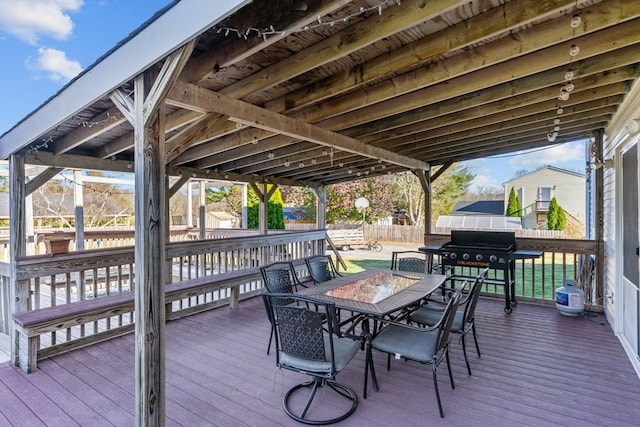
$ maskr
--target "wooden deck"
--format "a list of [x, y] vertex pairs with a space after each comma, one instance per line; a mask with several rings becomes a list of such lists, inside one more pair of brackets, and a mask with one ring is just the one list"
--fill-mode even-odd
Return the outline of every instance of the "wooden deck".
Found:
[[[429, 368], [415, 363], [394, 361], [391, 372], [385, 370], [386, 357], [381, 353], [374, 354], [381, 389], [377, 394], [370, 389], [366, 400], [361, 399], [355, 414], [338, 425], [348, 426], [422, 426], [426, 425], [461, 426], [637, 426], [640, 419], [640, 381], [609, 326], [601, 324], [605, 318], [570, 318], [561, 315], [553, 308], [520, 303], [511, 315], [504, 315], [501, 300], [481, 299], [478, 308], [478, 324], [482, 357], [478, 359], [471, 351], [472, 377], [467, 374], [458, 339], [454, 342], [452, 358], [456, 389], [450, 389], [444, 365], [440, 379], [445, 418], [439, 419]], [[266, 356], [269, 328], [261, 298], [241, 302], [239, 309], [222, 308], [167, 323], [166, 426], [291, 426], [299, 424], [288, 418], [281, 408], [282, 397], [289, 387], [305, 379], [302, 375], [276, 369], [274, 355]], [[0, 364], [0, 426], [129, 426], [134, 424], [134, 336], [129, 335], [42, 361], [36, 373], [26, 375], [8, 363]], [[362, 395], [364, 356], [362, 352], [337, 379]]]

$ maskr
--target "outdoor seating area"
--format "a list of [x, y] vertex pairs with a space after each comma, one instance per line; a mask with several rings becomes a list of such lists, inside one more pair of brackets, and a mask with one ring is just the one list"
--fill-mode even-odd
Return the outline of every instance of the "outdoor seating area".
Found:
[[[357, 410], [340, 426], [422, 426], [426, 422], [442, 425], [542, 426], [555, 425], [632, 426], [640, 416], [640, 391], [637, 377], [621, 346], [601, 314], [591, 318], [561, 316], [555, 308], [523, 303], [509, 316], [502, 311], [502, 300], [481, 297], [476, 310], [477, 329], [483, 352], [481, 359], [470, 353], [474, 375], [468, 376], [459, 340], [454, 337], [450, 355], [456, 388], [452, 391], [446, 375], [442, 375], [440, 391], [446, 414], [441, 421], [436, 404], [430, 370], [419, 364], [394, 361], [391, 371], [386, 371], [386, 358], [379, 354], [373, 358], [381, 390], [361, 399], [366, 354], [361, 350], [337, 378], [341, 383], [357, 392], [359, 400]], [[167, 425], [300, 425], [288, 417], [282, 409], [282, 399], [286, 391], [304, 379], [300, 374], [276, 368], [275, 354], [265, 355], [270, 327], [261, 297], [242, 301], [238, 309], [219, 308], [169, 322], [166, 326], [166, 377]], [[9, 363], [0, 365], [0, 424], [18, 426], [71, 425], [133, 425], [135, 414], [134, 383], [134, 334], [127, 335], [43, 360], [36, 372], [27, 375]], [[316, 400], [325, 396], [319, 392]]]
[[[7, 343], [10, 362], [0, 363], [0, 426], [253, 426], [337, 423], [346, 426], [592, 426], [636, 426], [640, 417], [640, 323], [638, 166], [640, 158], [640, 2], [621, 0], [458, 0], [220, 1], [172, 0], [20, 121], [0, 135], [0, 160], [6, 161], [8, 262], [0, 262], [0, 344]], [[585, 145], [580, 151], [585, 212], [576, 235], [528, 235], [486, 226], [435, 233], [436, 216], [465, 194], [471, 174], [451, 190], [449, 176], [470, 173], [462, 163], [536, 152], [575, 142]], [[130, 220], [130, 243], [107, 247], [97, 235], [84, 234], [92, 223], [85, 184], [95, 172], [95, 179], [128, 175], [134, 187], [122, 212]], [[56, 183], [73, 195], [73, 230], [47, 238], [49, 253], [39, 253], [32, 196]], [[387, 258], [343, 260], [338, 249], [362, 244], [373, 255], [382, 253], [383, 245], [412, 245]], [[216, 203], [238, 216], [238, 229], [209, 229], [206, 206]], [[308, 212], [309, 229], [286, 229], [278, 205], [288, 204]], [[373, 221], [392, 225], [401, 210], [405, 231], [382, 238], [364, 234]], [[279, 330], [286, 317], [300, 315], [311, 335], [300, 348], [295, 321], [286, 341]], [[575, 315], [559, 312], [559, 290], [574, 282], [580, 294], [571, 305]], [[359, 232], [330, 237], [330, 224], [355, 221]], [[556, 230], [555, 217], [535, 211], [536, 227]], [[505, 216], [544, 206], [532, 205], [505, 206]], [[539, 183], [537, 194], [555, 197], [555, 184]], [[185, 231], [172, 229], [175, 216], [188, 218]], [[50, 243], [65, 237], [64, 249], [54, 252]], [[389, 198], [404, 186], [411, 198]], [[431, 300], [445, 303], [437, 309], [426, 309]], [[472, 333], [476, 352], [465, 349]], [[308, 344], [316, 349], [308, 360]]]

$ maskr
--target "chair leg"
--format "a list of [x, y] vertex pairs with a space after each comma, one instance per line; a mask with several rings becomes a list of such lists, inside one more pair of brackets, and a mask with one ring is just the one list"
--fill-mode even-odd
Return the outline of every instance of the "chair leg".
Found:
[[461, 336], [462, 345], [463, 353], [468, 372], [469, 375], [472, 375], [469, 362], [468, 359], [466, 349], [466, 341], [465, 339], [466, 333], [463, 333]]
[[475, 323], [473, 323], [472, 326], [472, 331], [476, 348], [478, 357], [481, 357], [480, 349], [479, 348], [476, 330], [475, 325]]
[[446, 360], [449, 376], [450, 382], [452, 389], [455, 389], [455, 385], [452, 373], [450, 361], [449, 356], [448, 347], [445, 351], [445, 354]]
[[268, 346], [267, 351], [267, 355], [271, 354], [270, 353], [270, 350], [274, 334], [275, 333], [273, 325], [271, 327], [271, 331]]
[[436, 363], [431, 363], [432, 369], [432, 374], [435, 392], [439, 411], [441, 419], [442, 418], [444, 418], [444, 415], [440, 397], [439, 392], [437, 378], [437, 367]]

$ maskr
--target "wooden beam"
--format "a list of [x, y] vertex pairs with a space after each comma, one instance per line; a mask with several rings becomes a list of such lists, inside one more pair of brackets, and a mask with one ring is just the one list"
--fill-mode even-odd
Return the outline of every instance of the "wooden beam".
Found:
[[177, 181], [168, 189], [167, 194], [167, 199], [171, 198], [180, 188], [192, 177], [188, 175], [181, 175]]
[[126, 120], [124, 116], [114, 107], [102, 113], [88, 121], [88, 125], [83, 123], [60, 139], [54, 142], [54, 150], [55, 154], [62, 154], [80, 146], [85, 142], [97, 137], [118, 126]]
[[216, 135], [220, 132], [220, 127], [228, 122], [228, 116], [224, 114], [212, 113], [206, 113], [177, 134], [167, 140], [167, 163], [171, 162], [182, 153], [190, 148], [199, 144], [209, 139], [211, 135]]
[[[99, 147], [97, 157], [104, 159], [111, 157], [130, 149], [133, 147], [134, 142], [133, 132], [130, 132], [113, 141]], [[166, 119], [166, 131], [169, 132], [178, 129], [191, 122], [200, 118], [203, 114], [202, 112], [187, 110], [179, 110], [169, 115]]]
[[430, 176], [430, 182], [434, 182], [436, 180], [447, 170], [453, 165], [453, 161], [447, 161], [432, 174]]
[[[181, 74], [180, 79], [187, 82], [196, 83], [213, 70], [230, 66], [253, 55], [258, 52], [280, 41], [287, 36], [280, 33], [271, 35], [265, 39], [258, 37], [230, 37], [214, 49], [191, 59]], [[289, 15], [284, 16], [280, 14], [273, 16], [272, 22], [277, 22], [284, 28], [301, 28], [316, 23], [318, 18], [332, 13], [350, 3], [353, 0], [330, 0], [332, 1], [312, 2], [306, 6], [310, 7], [302, 17], [291, 8]], [[238, 28], [249, 28], [255, 26], [254, 18], [250, 13], [246, 12], [240, 16], [234, 16], [234, 25]], [[276, 14], [280, 11], [272, 11]]]
[[215, 111], [222, 114], [228, 114], [234, 121], [274, 132], [282, 133], [294, 138], [301, 139], [368, 157], [379, 159], [411, 169], [428, 169], [429, 165], [418, 160], [404, 157], [390, 151], [364, 144], [359, 141], [325, 129], [269, 111], [245, 102], [193, 85], [177, 82], [172, 89], [169, 95], [174, 102], [184, 103], [187, 107], [194, 103], [210, 111]]
[[83, 169], [122, 172], [134, 172], [134, 161], [102, 159], [79, 155], [63, 154], [65, 155], [56, 155], [50, 152], [39, 151], [26, 154], [25, 158], [29, 165], [49, 166], [64, 169]]
[[149, 125], [148, 120], [156, 117], [156, 112], [163, 102], [170, 87], [178, 78], [181, 72], [189, 58], [195, 45], [195, 39], [193, 39], [169, 55], [166, 59], [148, 94], [145, 98], [144, 112], [145, 116], [145, 124]]
[[53, 167], [49, 167], [25, 184], [25, 196], [27, 196], [43, 185], [60, 172], [65, 168]]
[[[537, 0], [510, 1], [498, 8], [492, 8], [485, 12], [425, 37], [420, 38], [414, 42], [377, 56], [354, 67], [346, 73], [340, 73], [265, 103], [265, 108], [278, 112], [291, 111], [343, 93], [395, 73], [401, 73], [419, 64], [433, 60], [452, 51], [464, 48], [483, 41], [497, 37], [507, 32], [522, 28], [533, 20], [574, 7], [576, 3], [574, 0], [557, 0], [541, 2]], [[558, 31], [564, 31], [564, 25], [556, 27]]]
[[[349, 26], [341, 31], [289, 56], [284, 60], [260, 70], [252, 75], [250, 79], [243, 79], [220, 90], [221, 94], [240, 99], [265, 88], [273, 86], [290, 79], [320, 65], [336, 60], [379, 40], [429, 20], [436, 16], [453, 9], [467, 2], [466, 0], [431, 0], [427, 2], [423, 0], [404, 0], [403, 2], [389, 6], [383, 14], [373, 14], [365, 20]], [[308, 62], [307, 58], [314, 58]]]

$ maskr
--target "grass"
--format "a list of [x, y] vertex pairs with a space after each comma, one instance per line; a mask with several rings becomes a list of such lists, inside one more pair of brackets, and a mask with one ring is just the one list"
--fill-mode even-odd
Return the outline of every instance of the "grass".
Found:
[[[574, 279], [575, 275], [573, 262], [563, 264], [556, 261], [555, 265], [547, 264], [543, 265], [539, 263], [533, 264], [529, 262], [525, 263], [516, 263], [515, 277], [516, 281], [516, 295], [545, 300], [555, 300], [555, 289], [563, 285], [563, 279]], [[368, 269], [381, 268], [389, 268], [390, 260], [352, 259], [344, 259], [347, 266], [346, 273], [354, 273]], [[501, 286], [493, 285], [486, 285], [487, 291], [494, 293], [501, 294], [504, 292]], [[476, 269], [465, 268], [462, 272], [458, 269], [458, 274], [462, 274], [470, 276], [475, 276], [480, 272]], [[501, 271], [490, 270], [489, 277], [500, 279], [503, 277]], [[340, 272], [346, 272], [340, 266]]]

